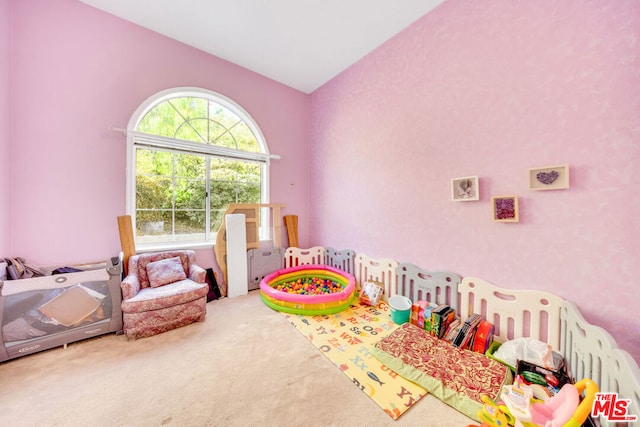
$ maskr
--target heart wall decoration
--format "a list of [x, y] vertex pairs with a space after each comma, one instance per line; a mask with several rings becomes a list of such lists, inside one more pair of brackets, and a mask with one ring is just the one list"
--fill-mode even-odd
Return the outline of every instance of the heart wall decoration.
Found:
[[546, 185], [549, 185], [556, 181], [559, 176], [558, 172], [554, 170], [555, 171], [547, 172], [538, 172], [536, 175], [537, 180], [542, 183]]
[[550, 190], [565, 189], [569, 188], [569, 165], [558, 165], [556, 166], [549, 166], [529, 169], [529, 190]]

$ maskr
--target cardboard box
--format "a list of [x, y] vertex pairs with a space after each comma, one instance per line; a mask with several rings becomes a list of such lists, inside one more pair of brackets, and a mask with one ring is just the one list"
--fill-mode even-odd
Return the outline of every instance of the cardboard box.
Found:
[[431, 329], [431, 334], [439, 338], [442, 338], [448, 326], [455, 318], [455, 312], [450, 306], [446, 305], [442, 305], [432, 311], [431, 314], [431, 320], [432, 324]]
[[424, 327], [424, 311], [429, 301], [420, 300], [413, 303], [412, 305], [410, 319], [410, 323], [422, 328]]
[[383, 294], [383, 286], [380, 282], [368, 281], [362, 285], [362, 288], [360, 294], [360, 301], [365, 304], [373, 306], [377, 306]]
[[423, 319], [424, 325], [423, 329], [428, 332], [431, 332], [432, 326], [432, 312], [437, 309], [438, 309], [439, 305], [432, 303], [428, 302], [428, 303], [424, 310], [423, 315]]
[[478, 325], [482, 320], [481, 316], [477, 313], [473, 313], [464, 323], [458, 334], [453, 341], [453, 345], [462, 349], [466, 348], [468, 344], [474, 335]]

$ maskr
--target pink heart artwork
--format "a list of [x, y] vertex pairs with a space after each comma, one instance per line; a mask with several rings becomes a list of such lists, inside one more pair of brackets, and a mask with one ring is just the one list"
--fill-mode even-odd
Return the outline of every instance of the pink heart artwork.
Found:
[[540, 172], [536, 174], [536, 177], [538, 181], [544, 184], [549, 185], [553, 183], [559, 176], [558, 172], [554, 170], [555, 171], [547, 172]]

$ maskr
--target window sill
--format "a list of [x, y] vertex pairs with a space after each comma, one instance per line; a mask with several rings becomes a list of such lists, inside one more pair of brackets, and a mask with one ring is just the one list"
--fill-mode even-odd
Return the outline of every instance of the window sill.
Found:
[[[211, 249], [215, 247], [215, 242], [211, 241], [206, 242], [174, 242], [154, 243], [136, 244], [136, 253], [156, 252], [160, 251], [181, 250], [192, 250]], [[272, 241], [272, 239], [260, 239], [260, 248], [267, 247]]]
[[215, 247], [214, 242], [166, 242], [168, 243], [150, 244], [146, 244], [136, 245], [136, 253], [153, 252], [161, 251], [180, 250], [190, 250], [209, 249]]

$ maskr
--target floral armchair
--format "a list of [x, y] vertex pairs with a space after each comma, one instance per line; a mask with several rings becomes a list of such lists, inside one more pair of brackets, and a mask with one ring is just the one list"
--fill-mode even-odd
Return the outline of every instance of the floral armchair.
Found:
[[127, 337], [134, 339], [151, 336], [205, 319], [208, 287], [206, 280], [206, 271], [195, 263], [195, 252], [190, 250], [170, 251], [140, 254], [131, 256], [128, 263], [128, 274], [121, 283], [123, 299], [121, 306], [123, 314], [123, 330]]

